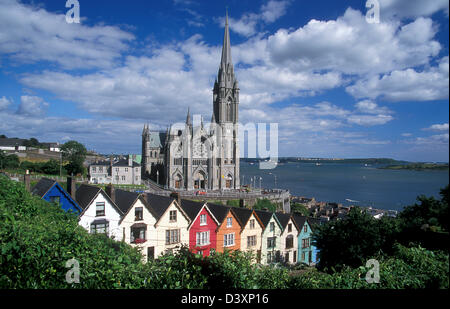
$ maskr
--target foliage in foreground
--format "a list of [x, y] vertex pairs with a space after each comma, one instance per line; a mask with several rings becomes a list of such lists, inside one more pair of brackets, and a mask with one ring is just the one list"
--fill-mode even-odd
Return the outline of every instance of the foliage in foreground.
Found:
[[[102, 235], [92, 235], [79, 226], [75, 215], [62, 211], [58, 205], [48, 203], [30, 195], [21, 184], [0, 176], [0, 288], [102, 288], [106, 289], [121, 288], [186, 288], [190, 289], [215, 288], [277, 289], [288, 288], [448, 288], [448, 253], [431, 252], [422, 248], [409, 248], [398, 246], [395, 255], [390, 258], [379, 256], [381, 283], [369, 285], [363, 280], [368, 269], [364, 267], [351, 268], [347, 267], [339, 272], [328, 274], [315, 271], [305, 272], [296, 276], [290, 276], [286, 268], [275, 266], [261, 266], [250, 263], [252, 257], [239, 251], [216, 253], [209, 257], [193, 254], [184, 246], [176, 254], [167, 254], [154, 261], [145, 264], [141, 262], [142, 257], [138, 250], [124, 243], [112, 240]], [[66, 268], [66, 262], [74, 257], [80, 264], [80, 283], [66, 283], [66, 274], [70, 268]]]

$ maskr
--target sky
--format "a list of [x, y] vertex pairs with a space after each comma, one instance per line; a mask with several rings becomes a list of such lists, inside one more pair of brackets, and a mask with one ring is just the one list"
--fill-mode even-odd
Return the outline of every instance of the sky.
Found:
[[79, 141], [89, 149], [102, 153], [141, 153], [141, 131], [147, 122], [152, 130], [165, 130], [170, 124], [185, 121], [188, 108], [209, 122], [212, 112], [212, 87], [218, 71], [224, 30], [226, 8], [228, 9], [232, 58], [240, 89], [239, 122], [243, 124], [256, 123], [278, 123], [278, 155], [285, 156], [339, 158], [381, 157], [412, 161], [449, 161], [449, 2], [445, 0], [371, 0], [373, 6], [365, 1], [283, 0], [185, 0], [131, 1], [79, 0], [80, 23], [68, 23], [66, 19], [66, 0], [39, 1], [0, 0], [0, 133], [10, 137], [29, 138], [34, 137], [43, 142]]

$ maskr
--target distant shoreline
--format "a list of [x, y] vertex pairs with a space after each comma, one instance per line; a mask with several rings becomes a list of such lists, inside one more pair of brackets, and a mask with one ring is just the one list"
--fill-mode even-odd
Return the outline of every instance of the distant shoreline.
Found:
[[427, 170], [448, 170], [450, 165], [446, 164], [425, 163], [411, 163], [413, 164], [394, 165], [390, 165], [381, 167], [377, 167], [380, 169], [399, 170], [414, 170], [418, 171]]

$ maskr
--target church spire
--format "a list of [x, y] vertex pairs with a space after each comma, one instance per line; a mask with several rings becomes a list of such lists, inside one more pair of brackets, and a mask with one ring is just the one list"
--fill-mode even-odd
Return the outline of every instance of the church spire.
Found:
[[229, 32], [228, 19], [228, 10], [226, 13], [225, 30], [222, 53], [221, 64], [222, 69], [226, 69], [229, 63], [232, 67], [231, 49]]
[[186, 125], [189, 125], [190, 127], [191, 123], [190, 112], [190, 108], [188, 107], [187, 115], [186, 120]]

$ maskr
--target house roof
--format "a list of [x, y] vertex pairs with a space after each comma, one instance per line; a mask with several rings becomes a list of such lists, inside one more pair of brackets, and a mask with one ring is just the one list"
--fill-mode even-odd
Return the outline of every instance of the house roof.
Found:
[[23, 144], [26, 140], [27, 139], [11, 138], [0, 138], [0, 146], [23, 146]]
[[154, 148], [162, 148], [165, 143], [166, 137], [167, 134], [164, 132], [150, 132], [149, 135], [149, 147]]
[[229, 211], [230, 211], [231, 207], [217, 204], [208, 203], [208, 207], [212, 213], [219, 223], [219, 225], [222, 223]]
[[53, 186], [56, 182], [55, 180], [47, 178], [41, 178], [37, 184], [35, 185], [31, 191], [32, 195], [36, 195], [42, 198]]
[[276, 212], [275, 215], [277, 218], [283, 230], [284, 230], [291, 216], [291, 214], [283, 214], [285, 213]]
[[267, 226], [270, 220], [273, 215], [273, 213], [268, 211], [260, 210], [255, 210], [255, 212], [258, 217], [260, 221], [263, 225], [264, 229]]
[[139, 197], [140, 195], [139, 193], [133, 192], [117, 189], [115, 189], [115, 203], [124, 214], [128, 212], [128, 211], [134, 204]]
[[301, 229], [307, 220], [307, 218], [306, 216], [302, 216], [297, 214], [293, 214], [292, 217], [292, 218], [294, 222], [297, 226], [300, 230]]
[[191, 221], [195, 219], [198, 214], [201, 210], [205, 202], [198, 202], [190, 200], [182, 199], [181, 200], [181, 207], [185, 212], [187, 214]]
[[149, 193], [145, 193], [145, 199], [149, 207], [152, 209], [156, 219], [158, 221], [165, 212], [169, 206], [170, 206], [174, 199], [174, 198], [170, 197], [157, 195]]
[[242, 228], [245, 227], [246, 224], [251, 216], [253, 212], [253, 210], [245, 208], [239, 207], [233, 207], [233, 211]]
[[101, 189], [100, 187], [83, 184], [81, 184], [81, 185], [76, 191], [76, 200], [81, 208], [84, 210], [89, 206], [92, 201], [99, 193]]
[[112, 207], [116, 209], [118, 213], [122, 216], [124, 213], [117, 205], [114, 201], [111, 200], [111, 199], [105, 191], [99, 187], [91, 185], [84, 184], [80, 184], [82, 185], [77, 189], [75, 196], [76, 194], [76, 200], [79, 205], [82, 209], [83, 210], [80, 216], [83, 215], [84, 211], [89, 207], [92, 202], [97, 196], [99, 193], [103, 194], [106, 199], [111, 203]]
[[[128, 158], [123, 158], [118, 161], [114, 163], [113, 162], [113, 167], [128, 167], [129, 165], [129, 163]], [[132, 161], [132, 167], [140, 167], [141, 165], [134, 161]]]

